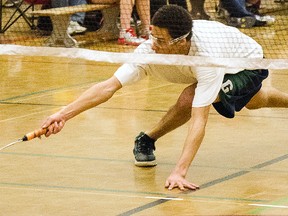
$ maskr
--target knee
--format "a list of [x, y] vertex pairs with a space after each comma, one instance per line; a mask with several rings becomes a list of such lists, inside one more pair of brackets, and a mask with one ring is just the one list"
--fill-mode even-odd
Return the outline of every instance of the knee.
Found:
[[251, 99], [245, 106], [246, 108], [250, 110], [257, 109], [264, 107], [268, 104], [268, 99], [269, 99], [267, 95], [267, 90], [263, 88], [264, 89], [262, 89], [254, 95]]
[[249, 101], [248, 105], [247, 103], [245, 107], [249, 110], [252, 110], [261, 108], [262, 107], [258, 105], [260, 104], [250, 103]]
[[191, 112], [192, 103], [194, 98], [196, 85], [194, 84], [195, 85], [191, 85], [184, 89], [178, 99], [176, 105], [177, 109], [182, 112]]

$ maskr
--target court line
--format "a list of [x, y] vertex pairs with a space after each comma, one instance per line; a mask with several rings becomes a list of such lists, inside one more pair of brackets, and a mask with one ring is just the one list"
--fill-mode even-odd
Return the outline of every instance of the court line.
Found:
[[[0, 100], [0, 105], [3, 104], [8, 104], [10, 100], [19, 99], [27, 100], [36, 99], [32, 97], [25, 98], [28, 96], [37, 95], [39, 95], [36, 97], [42, 97], [47, 95], [47, 94], [44, 93], [50, 93], [61, 90], [61, 89], [67, 91], [71, 88], [77, 86], [85, 86], [83, 85], [99, 82], [101, 82], [101, 80], [96, 81], [78, 84], [66, 87], [60, 88], [50, 89], [37, 92], [34, 92], [16, 96]], [[131, 92], [131, 91], [120, 93], [114, 95], [114, 98], [119, 97], [120, 97], [145, 91], [147, 91], [147, 89], [140, 89], [142, 90], [134, 91]], [[25, 117], [30, 116], [34, 114], [40, 113], [41, 112], [38, 112], [34, 113], [30, 113], [29, 115], [25, 115], [12, 118], [5, 119], [0, 121], [1, 122], [12, 120]], [[173, 84], [169, 83], [165, 83], [167, 84], [160, 85], [154, 86], [156, 87], [149, 88], [149, 90], [154, 89], [166, 87]], [[20, 105], [22, 103], [21, 102], [14, 102], [14, 105], [15, 104]], [[121, 110], [121, 108], [110, 108], [112, 109], [116, 109]], [[30, 105], [36, 105], [36, 102], [35, 104], [31, 103]], [[46, 106], [49, 104], [45, 104], [42, 106]], [[98, 107], [98, 106], [94, 108], [102, 108], [100, 107], [102, 106]], [[40, 106], [43, 104], [39, 103], [39, 107]], [[152, 111], [158, 111], [156, 110], [149, 110]], [[46, 110], [42, 111], [44, 112], [48, 111]], [[27, 103], [28, 106], [30, 104], [28, 103]], [[51, 103], [50, 106], [53, 106]], [[22, 102], [23, 105], [25, 103]], [[11, 104], [13, 104], [13, 103], [12, 101]], [[80, 87], [83, 88], [85, 87]], [[74, 90], [76, 89], [71, 89]], [[123, 110], [125, 109], [124, 107]], [[165, 112], [167, 111], [166, 109]]]
[[[23, 188], [27, 190], [29, 189], [36, 190], [54, 190], [66, 192], [77, 192], [86, 193], [99, 192], [106, 193], [108, 196], [108, 193], [114, 195], [115, 193], [120, 194], [124, 194], [124, 193], [128, 194], [132, 194], [145, 195], [141, 197], [143, 198], [145, 196], [149, 197], [153, 196], [157, 196], [165, 198], [169, 197], [169, 194], [162, 193], [158, 192], [154, 192], [148, 191], [150, 192], [143, 191], [123, 190], [105, 189], [101, 188], [87, 187], [64, 186], [58, 185], [38, 184], [19, 183], [5, 182], [0, 182], [0, 185], [5, 186], [9, 186], [7, 187], [6, 188], [12, 188], [19, 187]], [[5, 188], [6, 187], [3, 187], [1, 188]]]
[[[99, 83], [106, 79], [101, 79], [99, 80], [95, 80], [91, 82], [91, 81], [78, 84], [70, 85], [63, 87], [61, 87], [49, 89], [24, 94], [2, 99], [0, 99], [0, 102], [4, 102], [9, 101], [16, 99], [21, 99], [26, 98], [26, 100], [29, 99], [34, 99], [32, 98], [27, 98], [27, 97], [36, 95], [40, 95], [38, 96], [42, 98], [43, 94], [48, 93], [59, 92], [60, 90], [64, 90], [66, 91], [71, 90], [75, 90], [74, 86], [75, 87], [85, 88], [84, 91], [86, 86], [86, 85], [96, 83], [94, 84]], [[136, 91], [134, 90], [116, 94], [112, 97], [126, 96], [124, 95], [134, 94], [138, 92], [141, 92], [154, 89], [161, 88], [173, 85], [173, 83], [167, 83], [165, 84], [159, 85], [145, 89], [141, 89]]]
[[[228, 180], [239, 176], [246, 175], [244, 174], [251, 172], [249, 171], [242, 171], [238, 173], [237, 173], [227, 176], [227, 181]], [[211, 185], [215, 185], [216, 184], [221, 183], [221, 181], [218, 181], [214, 182], [215, 183], [209, 185], [209, 183], [206, 187], [210, 187]], [[166, 197], [167, 198], [160, 198], [158, 199], [170, 201], [172, 199], [170, 199]], [[205, 188], [205, 185], [205, 184], [201, 186], [202, 189]], [[160, 204], [164, 203], [165, 202], [160, 202]], [[226, 181], [226, 179], [224, 180], [222, 181]], [[113, 109], [112, 107], [111, 109]], [[32, 113], [31, 115], [33, 115]], [[259, 169], [258, 167], [257, 169]]]
[[[44, 188], [38, 188], [32, 187], [34, 188], [20, 187], [12, 187], [8, 186], [10, 187], [0, 187], [0, 189], [4, 189], [23, 190], [44, 191], [47, 192], [70, 193], [89, 194], [105, 196], [123, 197], [132, 198], [136, 198], [155, 199], [168, 199], [176, 201], [180, 201], [184, 200], [183, 198], [171, 197], [166, 197], [168, 198], [157, 196], [145, 196], [135, 195], [119, 194], [117, 190], [113, 191], [110, 193], [106, 193], [100, 192], [103, 190], [95, 191], [86, 191], [80, 190], [82, 191], [70, 190], [60, 190], [48, 188], [42, 189]], [[0, 185], [3, 184], [5, 183], [0, 183]], [[125, 191], [122, 192], [125, 193]], [[20, 185], [23, 186], [25, 185]], [[116, 193], [117, 191], [117, 195]]]
[[[255, 215], [258, 215], [262, 213], [264, 211], [270, 208], [284, 208], [288, 207], [287, 205], [284, 205], [288, 203], [288, 197], [283, 197], [283, 198], [276, 200], [272, 202], [269, 203], [271, 204], [267, 204], [259, 203], [258, 208], [252, 210], [248, 213]], [[254, 203], [252, 204], [250, 204], [256, 206], [256, 204]], [[267, 203], [266, 201], [265, 203]]]
[[288, 210], [288, 206], [280, 205], [276, 205], [262, 204], [249, 204], [247, 205], [261, 207], [276, 208], [287, 208]]
[[[119, 162], [131, 164], [132, 160], [126, 159], [127, 160], [121, 159], [117, 159], [115, 158], [111, 159], [107, 158], [89, 157], [80, 156], [66, 155], [43, 154], [31, 153], [22, 153], [14, 152], [2, 151], [4, 152], [0, 152], [0, 155], [13, 155], [17, 156], [36, 157], [41, 157], [54, 158], [78, 160], [99, 161], [105, 161], [119, 163]], [[256, 172], [254, 171], [261, 172], [282, 173], [288, 173], [288, 171], [286, 170], [274, 170], [264, 169], [260, 170], [257, 168], [248, 168], [244, 170], [242, 168], [236, 167], [230, 167], [216, 166], [212, 166], [200, 165], [194, 164], [193, 167], [204, 168], [222, 169], [227, 170], [238, 170], [250, 172]], [[175, 166], [175, 163], [164, 163], [158, 162], [159, 165], [174, 166]]]
[[159, 197], [147, 196], [144, 198], [151, 199], [158, 199], [156, 200], [162, 199], [167, 200], [180, 201], [185, 200], [183, 198], [171, 197]]
[[[240, 171], [235, 173], [216, 179], [211, 181], [204, 184], [200, 185], [200, 189], [202, 190], [209, 187], [214, 186], [216, 185], [235, 178], [242, 176], [251, 172], [252, 171]], [[129, 216], [140, 212], [151, 208], [162, 204], [171, 201], [169, 200], [165, 200], [161, 199], [163, 200], [157, 200], [135, 208], [117, 215], [118, 216]], [[251, 169], [259, 169], [276, 163], [284, 160], [288, 158], [288, 154], [286, 154], [279, 157], [273, 159], [256, 165], [250, 168]], [[197, 193], [197, 189], [196, 191], [187, 190], [189, 191], [180, 192], [179, 194], [184, 194]]]
[[23, 118], [37, 114], [46, 112], [57, 109], [55, 108], [50, 109], [46, 110], [40, 109], [42, 111], [39, 111], [35, 112], [24, 115], [19, 116], [11, 118], [0, 120], [0, 124], [1, 123], [8, 121], [12, 121], [18, 119]]
[[[249, 202], [260, 203], [267, 202], [268, 200], [247, 199], [224, 197], [202, 196], [187, 196], [183, 193], [181, 197], [173, 196], [169, 194], [161, 193], [157, 192], [137, 191], [119, 190], [92, 188], [66, 186], [46, 185], [28, 184], [18, 183], [4, 182], [0, 182], [0, 189], [28, 190], [38, 191], [42, 191], [64, 193], [92, 194], [96, 195], [107, 196], [130, 197], [150, 199], [159, 199], [175, 201], [179, 201], [193, 199], [194, 203], [195, 199], [199, 202], [227, 203], [227, 202], [231, 203], [231, 201], [235, 204], [241, 204]], [[128, 195], [132, 193], [134, 195]], [[239, 203], [235, 203], [236, 200]]]
[[[0, 104], [15, 105], [34, 106], [48, 106], [61, 107], [66, 105], [68, 104], [58, 104], [40, 103], [36, 103], [18, 102], [13, 102], [1, 101], [0, 99]], [[106, 107], [102, 105], [92, 108], [93, 109], [102, 109], [121, 110], [128, 110], [150, 112], [167, 112], [167, 110], [153, 109], [138, 109], [132, 108], [134, 109], [128, 108], [122, 108], [116, 107], [118, 108], [112, 107]], [[245, 114], [237, 113], [237, 117], [252, 118], [257, 118], [276, 119], [288, 119], [288, 115], [287, 117], [281, 116], [263, 116], [247, 114], [247, 115]], [[212, 115], [217, 116], [220, 114], [216, 113], [211, 113], [208, 115]]]
[[[4, 102], [0, 101], [0, 104], [15, 105], [33, 106], [47, 106], [62, 107], [68, 105], [66, 104], [58, 104], [40, 103], [26, 103], [20, 102]], [[92, 108], [95, 109], [103, 109], [120, 110], [126, 110], [131, 111], [129, 110], [138, 111], [149, 111], [158, 112], [167, 112], [167, 110], [145, 109], [138, 109], [132, 108], [134, 109], [128, 108], [119, 108], [111, 107], [100, 106]]]
[[[66, 86], [64, 87], [55, 88], [42, 90], [43, 91], [39, 91], [28, 93], [26, 93], [21, 95], [17, 95], [12, 97], [1, 99], [0, 98], [0, 102], [10, 101], [13, 100], [18, 99], [22, 99], [30, 96], [39, 95], [40, 97], [44, 95], [42, 94], [56, 92], [60, 90], [68, 90], [75, 87], [83, 87], [87, 85], [88, 84], [96, 83], [97, 82], [101, 82], [98, 80], [96, 81], [91, 81], [78, 84]], [[30, 99], [32, 98], [27, 98]]]

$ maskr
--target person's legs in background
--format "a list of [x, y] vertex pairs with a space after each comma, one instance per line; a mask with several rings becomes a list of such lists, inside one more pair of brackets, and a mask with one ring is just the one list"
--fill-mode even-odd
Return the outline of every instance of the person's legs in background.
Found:
[[[81, 25], [85, 24], [84, 23], [85, 16], [85, 12], [80, 12], [72, 15], [71, 18], [70, 24], [68, 28], [68, 33], [71, 35], [76, 34], [80, 34], [86, 32], [87, 29]], [[69, 0], [69, 6], [73, 6], [87, 4], [87, 1], [85, 0]]]
[[[76, 13], [71, 16], [71, 20], [75, 22], [77, 22], [82, 25], [83, 25], [85, 17], [85, 12], [78, 12], [80, 13]], [[87, 1], [85, 0], [69, 0], [69, 6], [83, 5], [87, 4]]]
[[[246, 28], [269, 25], [275, 22], [275, 18], [274, 18], [270, 16], [260, 16], [258, 11], [260, 4], [260, 0], [247, 0], [249, 1], [243, 0], [220, 0], [218, 14], [224, 14], [227, 21], [227, 24], [235, 27]], [[250, 5], [252, 4], [254, 9], [258, 9], [255, 11], [258, 13], [254, 13], [252, 9], [250, 10], [247, 9], [247, 1]]]
[[[147, 38], [138, 37], [135, 31], [131, 26], [131, 18], [134, 5], [134, 1], [132, 0], [120, 0], [120, 32], [118, 40], [118, 44], [123, 45], [130, 45], [137, 46], [142, 43], [146, 41]], [[150, 22], [150, 0], [136, 0], [136, 5], [138, 14], [141, 20], [141, 22], [145, 30], [145, 28], [149, 28]]]
[[246, 9], [250, 12], [257, 15], [260, 15], [259, 8], [260, 10], [261, 0], [246, 0]]
[[145, 39], [149, 39], [150, 31], [150, 0], [137, 0], [136, 2], [136, 6], [137, 12], [141, 21], [141, 27], [140, 36]]
[[[80, 25], [84, 23], [85, 13], [76, 13], [71, 16], [71, 20], [67, 30], [70, 35], [76, 34], [80, 34], [84, 33], [87, 29]], [[85, 0], [51, 0], [51, 4], [52, 8], [65, 7], [70, 6], [74, 6], [78, 5], [87, 4], [87, 1]]]
[[220, 2], [219, 6], [224, 9], [228, 11], [229, 15], [232, 17], [237, 17], [239, 18], [247, 16], [253, 16], [253, 13], [249, 12], [246, 8], [246, 5], [245, 0], [220, 0]]

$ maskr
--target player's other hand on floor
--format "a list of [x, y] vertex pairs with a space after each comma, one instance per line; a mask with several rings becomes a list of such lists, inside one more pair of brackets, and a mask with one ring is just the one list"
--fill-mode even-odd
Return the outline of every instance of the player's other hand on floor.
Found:
[[189, 182], [182, 176], [178, 173], [174, 172], [173, 171], [167, 179], [165, 185], [166, 188], [168, 188], [168, 190], [171, 190], [175, 188], [178, 188], [183, 191], [188, 189], [193, 190], [195, 190], [201, 188], [197, 185], [193, 183]]

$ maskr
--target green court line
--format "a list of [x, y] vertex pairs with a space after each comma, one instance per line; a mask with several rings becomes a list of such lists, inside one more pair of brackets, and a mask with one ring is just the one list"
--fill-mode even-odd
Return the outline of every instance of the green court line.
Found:
[[[36, 103], [18, 102], [11, 102], [0, 100], [0, 105], [3, 104], [14, 105], [18, 105], [37, 106], [52, 106], [59, 107], [67, 105], [68, 104], [56, 104]], [[146, 109], [137, 109], [123, 108], [115, 107], [117, 108], [111, 107], [106, 107], [102, 105], [100, 106], [94, 107], [94, 109], [102, 109], [121, 110], [131, 110], [136, 111], [155, 112], [167, 112], [167, 110]], [[241, 114], [238, 113], [237, 116], [246, 118], [244, 117], [252, 118], [250, 117], [256, 118], [281, 119], [281, 120], [286, 119], [288, 119], [288, 115], [287, 117], [279, 116], [257, 116]], [[211, 113], [208, 115], [217, 116], [220, 114], [216, 113]]]
[[[204, 196], [190, 195], [192, 196], [187, 196], [192, 198], [207, 199], [217, 200], [228, 201], [236, 201], [247, 202], [251, 202], [251, 199], [244, 198], [234, 197], [222, 197], [208, 196]], [[253, 202], [260, 203], [264, 201], [265, 202], [267, 202], [267, 200], [265, 201], [261, 199], [262, 200], [258, 199], [253, 199]]]
[[20, 99], [35, 95], [51, 92], [56, 91], [63, 90], [67, 89], [81, 86], [85, 86], [85, 85], [93, 83], [99, 82], [102, 80], [99, 80], [95, 81], [91, 81], [78, 84], [66, 86], [64, 87], [55, 88], [42, 90], [43, 91], [38, 91], [29, 93], [21, 94], [23, 95], [18, 95], [13, 97], [2, 99], [0, 99], [0, 102], [4, 102], [13, 100], [18, 99]]
[[[56, 104], [40, 103], [36, 103], [18, 102], [14, 102], [0, 101], [0, 104], [15, 105], [35, 106], [52, 106], [59, 107], [67, 105], [68, 104]], [[102, 109], [119, 110], [130, 110], [137, 111], [154, 112], [167, 112], [167, 110], [163, 110], [147, 109], [133, 109], [129, 108], [111, 107], [99, 106], [93, 108], [96, 109]]]
[[[132, 215], [172, 200], [163, 199], [165, 198], [172, 198], [169, 194], [164, 193], [150, 192], [144, 192], [124, 190], [101, 189], [90, 187], [81, 187], [61, 186], [55, 185], [33, 184], [28, 184], [5, 182], [0, 182], [0, 185], [13, 187], [12, 186], [37, 188], [40, 189], [50, 189], [69, 190], [87, 192], [91, 192], [95, 191], [105, 193], [123, 193], [147, 195], [162, 196], [163, 198], [146, 204], [130, 210], [125, 212], [118, 215], [122, 216]], [[211, 181], [204, 184], [200, 185], [201, 190], [224, 182], [244, 175], [254, 171], [254, 169], [259, 169], [276, 163], [284, 160], [288, 158], [288, 154], [286, 154], [265, 162], [256, 165], [252, 167], [248, 170], [243, 170]], [[190, 198], [206, 199], [217, 200], [239, 201], [246, 202], [267, 203], [267, 200], [255, 200], [249, 199], [220, 197], [206, 196], [196, 196], [197, 191], [184, 191], [172, 196], [180, 196]], [[61, 158], [93, 160], [99, 160], [99, 158], [78, 157], [70, 156], [58, 156], [52, 155], [32, 154], [23, 154], [28, 156], [41, 156]], [[267, 209], [268, 208], [262, 207], [251, 213], [256, 214]], [[284, 198], [286, 199], [273, 203], [278, 204], [282, 202], [286, 202], [288, 199]], [[20, 153], [7, 153], [9, 154], [20, 155], [24, 155]], [[123, 160], [120, 162], [129, 162], [127, 161]], [[106, 159], [104, 159], [110, 161], [112, 160]]]
[[[242, 176], [251, 172], [252, 171], [247, 171], [243, 170], [245, 171], [240, 171], [211, 181], [204, 184], [200, 185], [200, 189], [202, 190], [209, 187], [214, 186], [216, 185], [235, 178]], [[133, 215], [140, 212], [159, 205], [171, 201], [169, 200], [165, 200], [161, 199], [163, 200], [157, 200], [135, 208], [127, 211], [118, 215], [119, 216], [128, 216]], [[288, 154], [286, 154], [279, 157], [273, 159], [251, 167], [251, 169], [259, 169], [276, 163], [284, 160], [288, 158]], [[186, 194], [193, 193], [197, 193], [197, 189], [196, 191], [187, 190], [189, 191], [182, 192], [178, 194]]]
[[20, 102], [12, 102], [4, 101], [0, 101], [0, 104], [11, 105], [18, 105], [33, 106], [50, 106], [57, 107], [66, 106], [63, 104], [56, 104], [40, 103], [30, 103], [24, 102], [26, 103]]
[[[125, 163], [129, 163], [129, 164], [133, 163], [133, 161], [128, 159], [126, 160], [122, 159], [113, 159], [101, 158], [91, 157], [67, 155], [63, 155], [43, 154], [29, 153], [9, 152], [0, 152], [0, 155], [13, 155], [17, 156], [34, 157], [42, 157], [53, 158], [82, 160], [95, 161], [105, 161], [119, 163], [117, 162]], [[194, 164], [193, 167], [205, 168], [209, 168], [227, 170], [233, 170], [237, 171], [237, 170], [241, 171], [250, 172], [256, 172], [254, 171], [261, 172], [282, 173], [288, 173], [288, 170], [275, 170], [263, 169], [259, 170], [258, 165], [255, 167], [245, 169], [237, 167], [230, 167], [214, 166], [200, 165]], [[158, 160], [158, 164], [161, 165], [171, 166], [175, 166], [175, 163], [159, 162]]]

